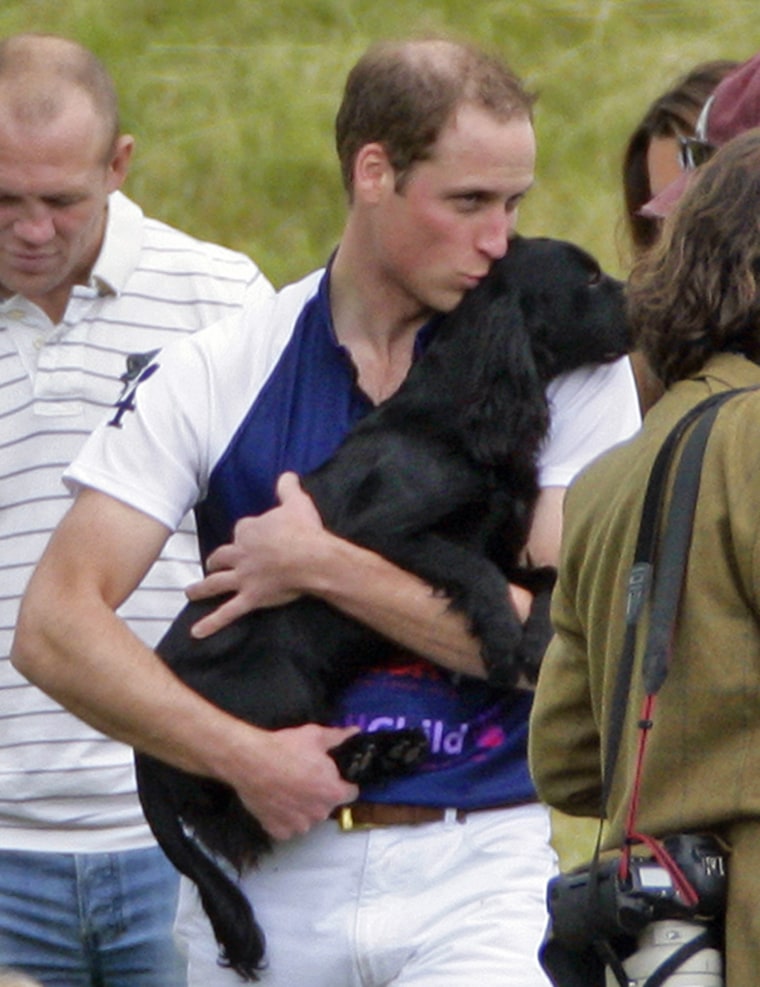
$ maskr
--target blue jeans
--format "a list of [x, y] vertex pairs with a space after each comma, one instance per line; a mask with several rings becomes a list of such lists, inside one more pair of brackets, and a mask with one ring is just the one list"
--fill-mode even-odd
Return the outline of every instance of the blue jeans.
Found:
[[66, 854], [0, 850], [0, 965], [15, 968], [38, 979], [46, 987], [185, 987], [185, 963], [176, 948], [172, 932], [177, 900], [178, 876], [159, 849], [149, 848], [119, 853]]

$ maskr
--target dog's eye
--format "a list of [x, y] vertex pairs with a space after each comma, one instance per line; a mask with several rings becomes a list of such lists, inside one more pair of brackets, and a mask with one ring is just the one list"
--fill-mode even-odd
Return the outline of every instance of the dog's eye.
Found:
[[600, 268], [595, 268], [588, 272], [587, 282], [589, 286], [595, 286], [600, 284], [603, 276]]

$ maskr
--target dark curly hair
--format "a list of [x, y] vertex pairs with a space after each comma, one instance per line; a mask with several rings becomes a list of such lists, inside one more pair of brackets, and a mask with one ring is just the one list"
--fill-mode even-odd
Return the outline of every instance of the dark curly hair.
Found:
[[672, 215], [665, 222], [662, 238], [634, 267], [628, 283], [628, 302], [634, 337], [665, 386], [698, 371], [712, 354], [722, 351], [737, 351], [760, 363], [760, 127], [739, 136], [721, 148], [711, 160], [694, 173], [694, 178]]

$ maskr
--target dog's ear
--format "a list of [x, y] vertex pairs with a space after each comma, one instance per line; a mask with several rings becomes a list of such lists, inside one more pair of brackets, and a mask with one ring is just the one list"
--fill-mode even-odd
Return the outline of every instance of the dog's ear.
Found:
[[537, 372], [530, 341], [526, 330], [522, 311], [516, 293], [508, 289], [486, 300], [476, 296], [466, 315], [472, 323], [467, 343], [472, 352], [472, 369], [468, 389], [468, 399], [463, 410], [463, 424], [470, 434], [470, 444], [476, 458], [484, 464], [502, 462], [516, 456], [522, 463], [535, 452], [548, 427], [549, 415], [543, 384]]

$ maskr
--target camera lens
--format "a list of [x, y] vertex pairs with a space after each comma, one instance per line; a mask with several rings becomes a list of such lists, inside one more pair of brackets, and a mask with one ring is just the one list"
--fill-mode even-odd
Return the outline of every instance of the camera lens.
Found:
[[[629, 980], [629, 987], [645, 987], [653, 973], [659, 971], [665, 963], [675, 960], [675, 954], [704, 932], [706, 927], [704, 923], [676, 920], [662, 920], [648, 924], [638, 937], [636, 951], [623, 962], [623, 967]], [[718, 950], [708, 946], [697, 951], [680, 962], [666, 979], [658, 982], [664, 987], [723, 987], [722, 957]], [[606, 973], [606, 987], [618, 987], [618, 982], [613, 973], [608, 969]]]

